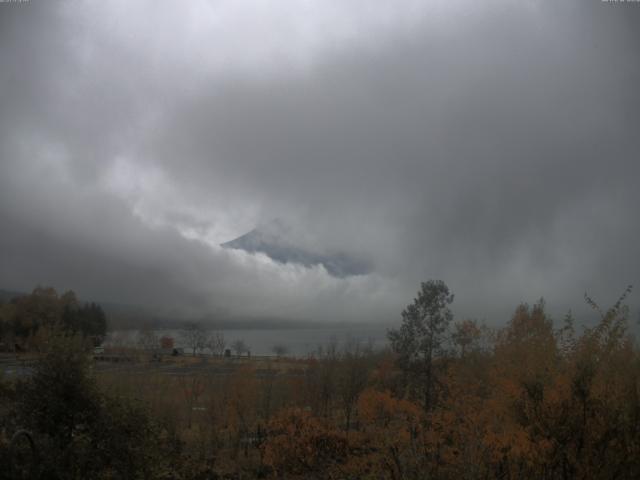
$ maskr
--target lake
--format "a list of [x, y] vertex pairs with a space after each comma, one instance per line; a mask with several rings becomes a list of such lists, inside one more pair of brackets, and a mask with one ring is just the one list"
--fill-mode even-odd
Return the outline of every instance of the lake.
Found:
[[[319, 347], [325, 348], [335, 342], [340, 350], [348, 341], [355, 341], [365, 345], [370, 345], [375, 349], [381, 349], [387, 345], [386, 332], [386, 327], [376, 326], [351, 326], [343, 328], [274, 329], [229, 329], [219, 330], [224, 336], [228, 348], [235, 340], [242, 340], [248, 347], [252, 355], [273, 355], [273, 347], [279, 344], [287, 348], [288, 355], [302, 357], [306, 356], [318, 350]], [[135, 346], [140, 332], [136, 330], [119, 330], [109, 333], [105, 345], [117, 344]], [[187, 353], [188, 349], [182, 340], [181, 330], [171, 330], [159, 329], [154, 331], [158, 337], [168, 336], [173, 338], [175, 347], [183, 347]]]

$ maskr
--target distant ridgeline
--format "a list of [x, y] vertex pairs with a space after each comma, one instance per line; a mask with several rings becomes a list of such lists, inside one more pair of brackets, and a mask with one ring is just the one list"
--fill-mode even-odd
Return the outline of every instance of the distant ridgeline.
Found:
[[0, 295], [0, 343], [18, 348], [31, 348], [38, 342], [38, 333], [44, 328], [61, 328], [70, 332], [93, 338], [97, 343], [106, 333], [107, 323], [104, 311], [98, 304], [80, 302], [73, 291], [68, 291], [60, 296], [52, 287], [36, 287], [31, 294], [25, 294], [3, 291]]
[[370, 263], [342, 252], [336, 252], [332, 254], [320, 254], [295, 245], [289, 236], [290, 229], [286, 227], [282, 221], [274, 220], [268, 224], [258, 227], [235, 239], [220, 245], [225, 248], [240, 250], [250, 253], [263, 253], [276, 262], [283, 264], [293, 263], [309, 268], [315, 266], [323, 266], [329, 274], [335, 277], [342, 278], [370, 273], [372, 269]]

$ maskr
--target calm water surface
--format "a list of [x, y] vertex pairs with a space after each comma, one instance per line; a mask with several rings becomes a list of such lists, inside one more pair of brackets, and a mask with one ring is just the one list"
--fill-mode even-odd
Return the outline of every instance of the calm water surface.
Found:
[[[237, 340], [242, 340], [249, 348], [253, 355], [273, 355], [273, 346], [282, 345], [287, 348], [289, 355], [298, 356], [306, 356], [317, 351], [320, 347], [325, 348], [335, 342], [340, 349], [349, 341], [357, 341], [364, 345], [370, 344], [376, 349], [382, 348], [387, 345], [386, 334], [386, 327], [367, 327], [331, 328], [303, 329], [249, 329], [235, 330], [231, 329], [219, 330], [224, 336], [228, 346]], [[106, 344], [136, 345], [139, 332], [134, 330], [128, 331], [116, 331], [109, 333]], [[186, 349], [179, 330], [155, 330], [157, 337], [168, 336], [174, 338], [175, 347], [182, 347]]]

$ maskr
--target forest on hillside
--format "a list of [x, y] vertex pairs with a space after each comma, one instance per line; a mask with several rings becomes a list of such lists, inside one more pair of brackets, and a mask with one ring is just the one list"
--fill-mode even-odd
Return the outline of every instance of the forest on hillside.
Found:
[[[489, 328], [471, 320], [455, 320], [450, 309], [454, 297], [442, 281], [427, 281], [404, 311], [398, 328], [389, 330], [389, 348], [379, 352], [354, 341], [321, 349], [307, 358], [248, 359], [198, 356], [169, 359], [162, 364], [189, 366], [179, 374], [168, 374], [148, 359], [122, 368], [101, 369], [91, 357], [95, 328], [80, 328], [57, 302], [41, 300], [34, 345], [32, 374], [19, 378], [0, 378], [0, 462], [11, 467], [0, 471], [0, 478], [129, 479], [309, 478], [326, 479], [640, 479], [640, 350], [628, 330], [629, 313], [624, 304], [630, 286], [613, 306], [605, 309], [584, 295], [600, 322], [578, 332], [570, 315], [555, 323], [546, 312], [544, 302], [517, 305], [509, 323], [500, 328]], [[3, 311], [14, 314], [24, 307], [3, 305]], [[86, 314], [88, 326], [99, 316]]]

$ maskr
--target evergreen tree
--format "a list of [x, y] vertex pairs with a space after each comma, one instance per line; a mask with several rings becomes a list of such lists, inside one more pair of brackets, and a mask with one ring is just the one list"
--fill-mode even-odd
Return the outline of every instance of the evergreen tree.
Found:
[[452, 303], [454, 297], [445, 283], [439, 279], [421, 283], [421, 289], [412, 304], [408, 305], [402, 313], [402, 325], [398, 330], [389, 330], [388, 335], [393, 351], [397, 354], [399, 367], [403, 370], [408, 384], [412, 392], [421, 397], [424, 409], [429, 411], [435, 404], [437, 399], [436, 384], [436, 361], [444, 352], [444, 342], [446, 333], [453, 316], [448, 306]]

